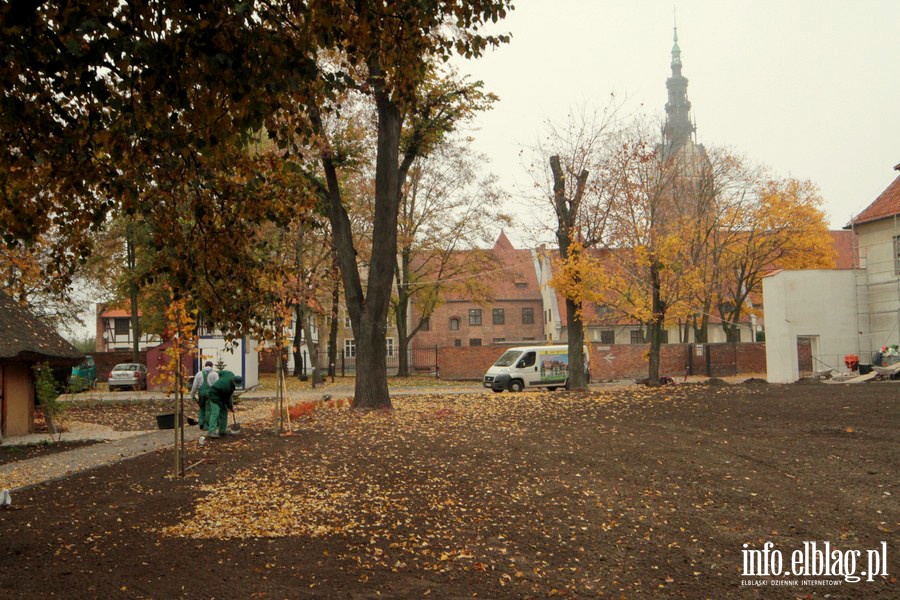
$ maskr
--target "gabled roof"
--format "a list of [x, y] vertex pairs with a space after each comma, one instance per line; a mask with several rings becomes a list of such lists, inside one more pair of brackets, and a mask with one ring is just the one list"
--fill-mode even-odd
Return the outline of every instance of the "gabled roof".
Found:
[[501, 232], [498, 237], [495, 243], [494, 248], [495, 251], [498, 250], [502, 251], [515, 250], [513, 245], [505, 234], [505, 232], [501, 230]]
[[[97, 303], [96, 308], [98, 317], [104, 318], [114, 318], [131, 317], [131, 312], [130, 307], [122, 305], [112, 305], [101, 303]], [[138, 312], [138, 317], [143, 316], [140, 310]]]
[[75, 363], [83, 358], [85, 355], [65, 340], [52, 328], [20, 306], [12, 298], [0, 292], [0, 359], [12, 359], [33, 362], [45, 361], [57, 363]]
[[[871, 204], [850, 221], [853, 226], [871, 222], [894, 216], [900, 214], [900, 174]], [[900, 172], [900, 163], [893, 168]]]
[[[460, 285], [447, 289], [443, 292], [445, 301], [456, 302], [472, 301], [472, 291], [465, 281], [469, 280], [490, 289], [489, 295], [493, 302], [508, 301], [540, 301], [542, 297], [535, 269], [531, 249], [516, 249], [505, 234], [501, 231], [493, 248], [489, 250], [474, 249], [455, 251], [450, 262], [461, 264], [473, 261], [474, 253], [487, 253], [491, 260], [480, 259], [485, 266], [489, 261], [492, 266], [485, 272], [468, 271], [464, 274], [455, 277]], [[414, 265], [417, 270], [421, 268], [421, 263]], [[421, 257], [413, 260], [421, 261]]]

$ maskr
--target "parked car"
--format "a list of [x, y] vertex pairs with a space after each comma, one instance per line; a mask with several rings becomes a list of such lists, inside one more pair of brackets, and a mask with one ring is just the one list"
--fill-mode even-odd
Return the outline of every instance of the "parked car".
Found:
[[145, 365], [138, 363], [122, 363], [114, 366], [109, 375], [108, 384], [110, 392], [119, 389], [127, 389], [138, 390], [147, 389], [147, 369]]
[[96, 364], [92, 356], [88, 355], [81, 364], [72, 368], [68, 386], [71, 391], [78, 392], [88, 389], [94, 389], [97, 379], [97, 369]]

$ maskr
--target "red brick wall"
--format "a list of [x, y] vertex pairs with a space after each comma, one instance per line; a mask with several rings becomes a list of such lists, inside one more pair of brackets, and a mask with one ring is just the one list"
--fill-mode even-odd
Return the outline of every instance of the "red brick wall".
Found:
[[762, 374], [766, 373], [766, 360], [765, 343], [747, 343], [743, 344], [737, 344], [738, 355], [737, 368], [738, 373], [755, 373]]
[[[707, 344], [700, 350], [703, 355], [697, 356], [697, 347], [691, 344], [666, 344], [661, 347], [661, 363], [660, 374], [676, 378], [683, 377], [689, 364], [689, 353], [693, 352], [693, 375], [707, 375], [706, 353], [710, 356], [710, 376], [726, 376], [759, 373], [765, 373], [765, 343], [722, 344]], [[614, 345], [591, 345], [591, 377], [595, 381], [644, 378], [647, 374], [648, 364], [645, 355], [649, 347], [645, 345], [618, 344]], [[440, 378], [445, 379], [481, 379], [486, 371], [506, 349], [502, 346], [473, 347], [439, 348]]]
[[[646, 377], [648, 366], [646, 354], [650, 346], [644, 345], [618, 344], [614, 345], [591, 345], [591, 372], [592, 380], [597, 381]], [[688, 345], [680, 344], [666, 344], [661, 347], [661, 359], [660, 374], [672, 377], [683, 376], [687, 365]]]
[[440, 378], [451, 380], [464, 380], [481, 379], [490, 366], [506, 351], [507, 347], [499, 346], [470, 347], [464, 346], [462, 347], [445, 347], [439, 349], [438, 361]]
[[[706, 349], [709, 354], [709, 370], [708, 375], [718, 377], [739, 375], [745, 373], [765, 373], [766, 369], [765, 354], [765, 343], [730, 344], [723, 343], [706, 345]], [[695, 364], [694, 372], [698, 374], [707, 374], [702, 365]]]

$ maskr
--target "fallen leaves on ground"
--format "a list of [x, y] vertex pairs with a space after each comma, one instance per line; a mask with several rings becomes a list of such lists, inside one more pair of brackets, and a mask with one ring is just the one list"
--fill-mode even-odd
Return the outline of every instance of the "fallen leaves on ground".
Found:
[[[687, 400], [689, 388], [637, 388], [588, 394], [557, 393], [431, 395], [395, 398], [393, 411], [316, 410], [313, 417], [294, 424], [300, 434], [316, 432], [326, 440], [324, 445], [305, 443], [305, 435], [294, 436], [284, 452], [236, 473], [217, 484], [201, 487], [206, 496], [178, 523], [161, 530], [167, 536], [225, 539], [344, 536], [348, 550], [344, 558], [360, 570], [379, 569], [448, 572], [459, 569], [493, 574], [499, 584], [540, 590], [552, 570], [557, 587], [562, 574], [569, 585], [544, 591], [562, 595], [591, 587], [579, 562], [597, 550], [591, 539], [597, 533], [608, 535], [628, 523], [621, 535], [647, 540], [654, 535], [654, 527], [676, 506], [649, 488], [643, 498], [620, 498], [615, 481], [600, 481], [588, 470], [577, 472], [584, 460], [568, 460], [575, 453], [589, 453], [579, 434], [586, 425], [596, 433], [616, 435], [618, 419], [653, 404]], [[516, 532], [525, 528], [536, 529], [556, 552], [534, 554], [518, 545]], [[525, 447], [535, 434], [530, 428], [543, 420], [553, 432], [539, 448]], [[444, 446], [437, 455], [419, 450], [430, 445]], [[491, 452], [481, 447], [480, 440], [492, 438]], [[677, 543], [691, 544], [689, 534]], [[455, 456], [454, 464], [448, 464], [443, 457]], [[496, 453], [498, 439], [505, 451]]]

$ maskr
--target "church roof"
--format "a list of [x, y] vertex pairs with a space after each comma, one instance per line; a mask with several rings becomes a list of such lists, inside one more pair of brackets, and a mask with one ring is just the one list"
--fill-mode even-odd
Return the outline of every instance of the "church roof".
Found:
[[[894, 216], [900, 214], [900, 174], [892, 183], [867, 207], [855, 217], [851, 221], [851, 225], [858, 225], [875, 221]], [[893, 168], [900, 172], [900, 163]]]

